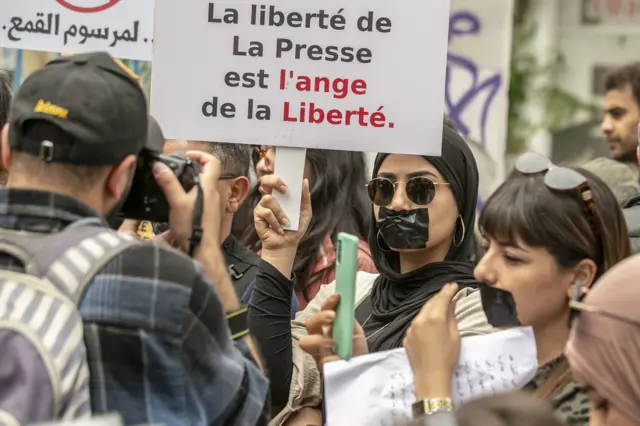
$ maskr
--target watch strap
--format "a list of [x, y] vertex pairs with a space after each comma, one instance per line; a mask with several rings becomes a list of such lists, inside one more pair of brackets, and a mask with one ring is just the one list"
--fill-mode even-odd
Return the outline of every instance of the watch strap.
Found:
[[230, 313], [226, 316], [229, 328], [231, 333], [232, 339], [236, 340], [249, 334], [248, 319], [248, 309], [246, 306], [242, 306], [241, 308], [235, 311]]
[[431, 398], [417, 401], [412, 404], [412, 417], [415, 419], [434, 414], [438, 412], [447, 411], [453, 411], [454, 405], [450, 398]]

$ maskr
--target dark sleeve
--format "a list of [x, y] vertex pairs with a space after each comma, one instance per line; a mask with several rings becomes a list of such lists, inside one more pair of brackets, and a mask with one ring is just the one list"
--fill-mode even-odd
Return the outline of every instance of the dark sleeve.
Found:
[[292, 358], [291, 313], [291, 305], [294, 282], [286, 278], [268, 262], [261, 261], [248, 308], [250, 333], [256, 341], [265, 360], [265, 365], [270, 377], [271, 402], [274, 407], [284, 406], [288, 400], [293, 367]]
[[48, 371], [38, 351], [31, 341], [23, 336], [16, 328], [0, 328], [0, 352], [2, 361], [0, 365], [0, 425], [23, 425], [50, 420], [57, 413], [53, 413], [53, 391]]

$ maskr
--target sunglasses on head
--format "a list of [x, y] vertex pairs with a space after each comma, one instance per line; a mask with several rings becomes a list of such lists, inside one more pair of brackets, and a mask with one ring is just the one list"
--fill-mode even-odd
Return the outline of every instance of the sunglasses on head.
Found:
[[577, 171], [564, 167], [555, 166], [548, 158], [536, 153], [529, 152], [520, 156], [516, 162], [515, 169], [521, 174], [530, 176], [539, 175], [544, 175], [544, 182], [547, 187], [558, 192], [575, 192], [579, 194], [583, 202], [586, 216], [596, 231], [595, 213], [596, 209], [591, 190], [587, 178]]
[[438, 183], [427, 177], [423, 176], [417, 176], [410, 179], [406, 182], [393, 181], [384, 177], [378, 177], [373, 179], [366, 185], [367, 189], [368, 195], [373, 204], [382, 207], [386, 207], [392, 202], [396, 192], [397, 185], [404, 184], [406, 193], [409, 199], [415, 204], [421, 206], [426, 206], [434, 199], [436, 190], [436, 185], [448, 185], [448, 183]]
[[602, 309], [583, 303], [582, 300], [588, 292], [583, 292], [580, 286], [576, 285], [573, 292], [572, 299], [570, 300], [569, 305], [571, 312], [570, 322], [572, 323], [577, 320], [577, 319], [581, 313], [589, 313], [606, 317], [610, 319], [628, 324], [636, 327], [640, 327], [640, 322]]

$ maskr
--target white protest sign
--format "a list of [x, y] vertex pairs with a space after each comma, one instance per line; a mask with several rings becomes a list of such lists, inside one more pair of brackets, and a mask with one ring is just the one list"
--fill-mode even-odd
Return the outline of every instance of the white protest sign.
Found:
[[156, 0], [151, 107], [151, 112], [159, 120], [167, 137], [197, 140], [360, 151], [390, 151], [400, 153], [440, 155], [441, 141], [449, 0], [403, 2], [402, 7], [387, 0], [275, 0], [262, 4], [236, 0], [220, 2]]
[[92, 51], [105, 50], [117, 58], [139, 60], [151, 60], [153, 36], [153, 20], [154, 0], [2, 0], [0, 19], [0, 47], [57, 52], [67, 52], [78, 53]]

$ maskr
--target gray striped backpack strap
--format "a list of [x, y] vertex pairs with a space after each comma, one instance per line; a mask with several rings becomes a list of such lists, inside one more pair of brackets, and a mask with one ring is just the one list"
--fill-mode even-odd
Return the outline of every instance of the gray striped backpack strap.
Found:
[[19, 259], [24, 265], [26, 273], [48, 281], [58, 290], [75, 302], [79, 303], [87, 286], [99, 270], [117, 255], [138, 242], [132, 237], [118, 232], [104, 226], [102, 221], [96, 217], [77, 220], [58, 233], [47, 234], [0, 229], [0, 252], [5, 252]]
[[88, 222], [84, 223], [79, 222], [71, 225], [58, 235], [54, 243], [55, 252], [49, 251], [52, 256], [38, 256], [35, 260], [38, 269], [47, 272], [43, 275], [57, 288], [69, 297], [79, 306], [86, 289], [97, 273], [113, 259], [127, 249], [140, 243], [131, 236], [119, 233], [111, 229]]
[[29, 424], [47, 419], [62, 420], [87, 417], [91, 412], [89, 385], [89, 371], [83, 337], [83, 323], [77, 307], [85, 289], [99, 270], [116, 255], [137, 242], [133, 238], [125, 236], [105, 227], [99, 219], [87, 219], [73, 223], [61, 232], [50, 234], [0, 229], [0, 252], [9, 255], [22, 262], [26, 273], [0, 267], [0, 352], [2, 360], [12, 366], [10, 372], [6, 372], [0, 393], [0, 424]]

